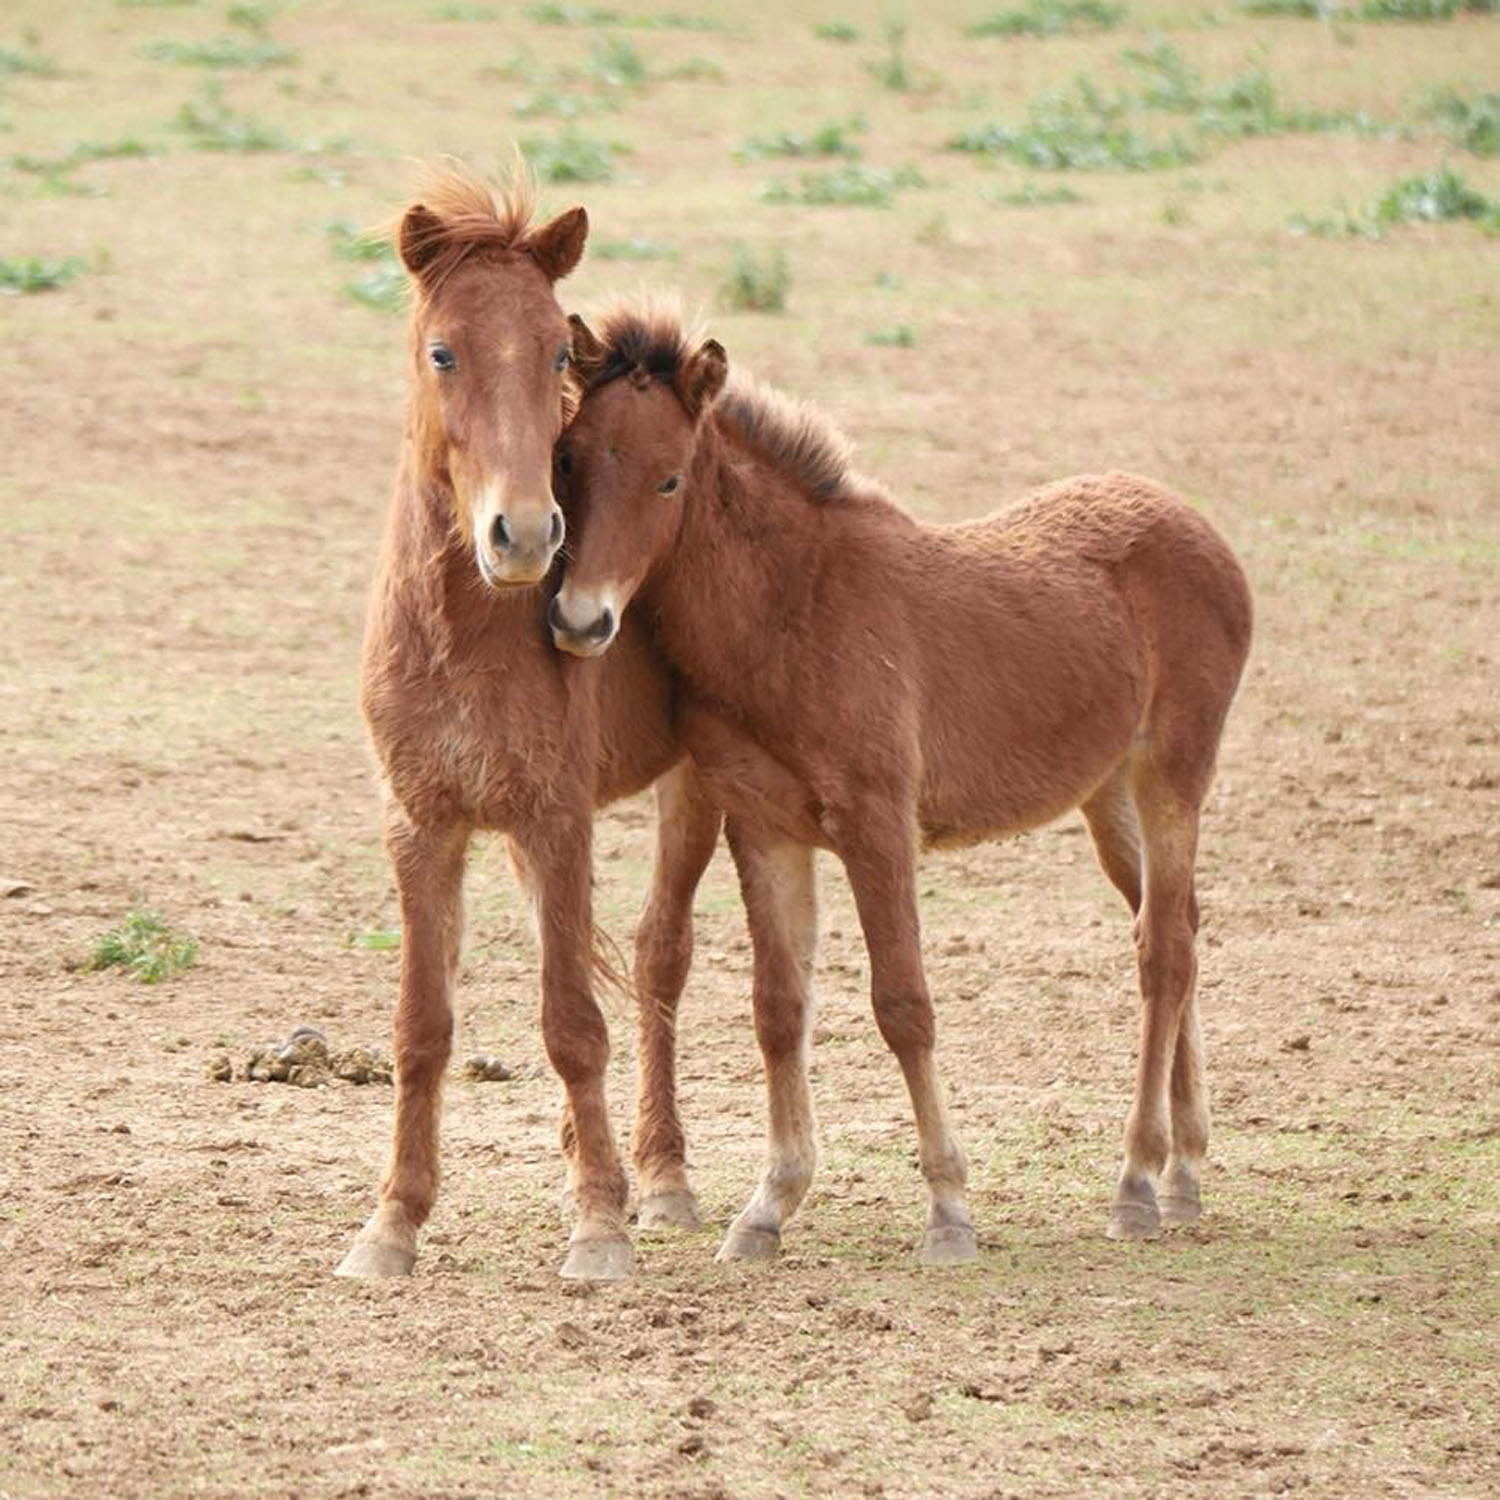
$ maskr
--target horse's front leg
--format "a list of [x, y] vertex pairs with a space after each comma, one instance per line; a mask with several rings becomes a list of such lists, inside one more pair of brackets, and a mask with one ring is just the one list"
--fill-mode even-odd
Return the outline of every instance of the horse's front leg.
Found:
[[768, 1160], [757, 1190], [730, 1227], [717, 1256], [721, 1261], [771, 1258], [779, 1250], [782, 1227], [795, 1213], [810, 1186], [816, 1163], [815, 1115], [808, 1081], [809, 1049], [814, 1010], [812, 980], [817, 940], [817, 923], [814, 851], [810, 846], [775, 839], [733, 817], [727, 826], [746, 908], [754, 955], [753, 1019], [764, 1062], [768, 1112]]
[[918, 1134], [920, 1167], [929, 1189], [929, 1205], [920, 1259], [929, 1266], [973, 1260], [977, 1242], [965, 1198], [966, 1170], [965, 1156], [950, 1125], [935, 1061], [935, 1021], [921, 956], [914, 831], [882, 808], [872, 808], [849, 820], [849, 837], [840, 843], [870, 958], [872, 1002], [879, 1030], [900, 1063], [912, 1102]]
[[573, 1145], [571, 1176], [576, 1218], [561, 1275], [581, 1279], [618, 1279], [630, 1273], [634, 1254], [625, 1227], [627, 1180], [608, 1119], [604, 1081], [610, 1049], [606, 1024], [592, 991], [593, 935], [591, 892], [591, 814], [586, 803], [577, 808], [547, 810], [529, 828], [514, 833], [535, 883], [542, 952], [542, 1032], [549, 1059], [565, 1085]]
[[635, 964], [639, 1032], [637, 1113], [632, 1147], [638, 1182], [638, 1222], [641, 1228], [672, 1226], [696, 1228], [701, 1221], [697, 1200], [687, 1176], [684, 1138], [677, 1107], [675, 1058], [677, 1009], [693, 958], [693, 898], [718, 840], [723, 814], [704, 788], [691, 761], [686, 759], [656, 782], [657, 852], [651, 892], [636, 933]]
[[452, 992], [462, 930], [462, 882], [469, 829], [460, 825], [428, 830], [414, 827], [394, 802], [387, 803], [386, 844], [399, 891], [402, 925], [400, 986], [392, 1033], [396, 1080], [394, 1140], [389, 1165], [379, 1189], [379, 1204], [337, 1269], [337, 1275], [356, 1277], [409, 1275], [416, 1257], [418, 1231], [432, 1210], [439, 1179], [439, 1118], [443, 1075], [451, 1050], [453, 1021]]

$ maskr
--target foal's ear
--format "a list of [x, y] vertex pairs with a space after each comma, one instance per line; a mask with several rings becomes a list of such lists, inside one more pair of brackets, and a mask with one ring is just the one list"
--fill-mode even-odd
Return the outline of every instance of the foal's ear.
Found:
[[674, 383], [679, 398], [688, 416], [696, 422], [717, 397], [725, 385], [728, 372], [727, 354], [718, 340], [708, 339], [700, 347], [678, 370]]
[[588, 213], [581, 205], [565, 212], [528, 235], [525, 245], [542, 271], [554, 282], [568, 275], [576, 266], [582, 256], [589, 229]]
[[593, 333], [579, 314], [570, 314], [568, 318], [571, 338], [571, 356], [576, 373], [586, 386], [601, 370], [606, 360], [606, 347]]
[[412, 275], [420, 280], [442, 247], [445, 236], [445, 227], [442, 219], [423, 204], [417, 203], [408, 208], [401, 220], [397, 236], [399, 253], [403, 264]]

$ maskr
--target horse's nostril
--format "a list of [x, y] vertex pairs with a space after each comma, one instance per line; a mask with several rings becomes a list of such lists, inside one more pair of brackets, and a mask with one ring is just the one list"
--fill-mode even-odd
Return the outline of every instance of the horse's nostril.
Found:
[[611, 608], [605, 607], [599, 617], [586, 633], [589, 639], [595, 641], [606, 641], [613, 635], [615, 619]]
[[550, 546], [555, 548], [560, 545], [563, 539], [565, 527], [564, 519], [560, 510], [554, 508], [551, 519], [549, 538]]
[[512, 539], [509, 525], [504, 515], [500, 514], [495, 517], [491, 529], [491, 537], [492, 545], [497, 552], [504, 552], [509, 550], [512, 544]]

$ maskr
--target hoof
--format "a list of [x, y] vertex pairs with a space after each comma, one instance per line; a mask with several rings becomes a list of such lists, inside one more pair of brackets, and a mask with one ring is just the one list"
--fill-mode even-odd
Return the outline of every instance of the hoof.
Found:
[[1161, 1224], [1167, 1228], [1190, 1227], [1201, 1219], [1201, 1200], [1195, 1191], [1191, 1194], [1177, 1193], [1164, 1193], [1160, 1200]]
[[739, 1260], [754, 1261], [765, 1261], [773, 1259], [778, 1255], [780, 1247], [780, 1231], [763, 1229], [735, 1224], [731, 1226], [715, 1257], [720, 1263]]
[[412, 1272], [416, 1257], [415, 1250], [385, 1242], [358, 1238], [334, 1272], [335, 1276], [353, 1278], [388, 1278], [409, 1276]]
[[628, 1237], [622, 1235], [574, 1240], [570, 1244], [560, 1272], [561, 1276], [567, 1279], [598, 1281], [622, 1280], [628, 1277], [633, 1269], [634, 1257], [632, 1244]]
[[1107, 1232], [1109, 1238], [1119, 1240], [1145, 1240], [1154, 1238], [1159, 1234], [1161, 1225], [1160, 1216], [1154, 1201], [1149, 1204], [1127, 1201], [1117, 1201], [1112, 1206]]
[[920, 1265], [932, 1267], [963, 1264], [974, 1260], [978, 1254], [974, 1229], [967, 1225], [942, 1225], [927, 1228], [919, 1255]]
[[677, 1228], [696, 1229], [701, 1227], [702, 1221], [697, 1199], [691, 1190], [680, 1189], [653, 1193], [641, 1199], [637, 1219], [639, 1229]]

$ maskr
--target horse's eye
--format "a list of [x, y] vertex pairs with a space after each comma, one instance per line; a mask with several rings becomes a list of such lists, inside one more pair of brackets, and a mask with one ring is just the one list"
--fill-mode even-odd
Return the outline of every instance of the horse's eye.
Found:
[[570, 475], [572, 471], [572, 463], [571, 454], [565, 449], [559, 449], [555, 455], [555, 459], [558, 470], [564, 476]]
[[428, 356], [432, 367], [441, 372], [450, 372], [457, 369], [457, 360], [451, 349], [441, 343], [434, 343], [428, 346]]
[[673, 494], [679, 487], [681, 480], [680, 475], [673, 475], [657, 487], [658, 493], [665, 495]]
[[560, 373], [567, 368], [571, 361], [571, 353], [569, 347], [565, 345], [558, 350], [553, 362], [554, 371]]

